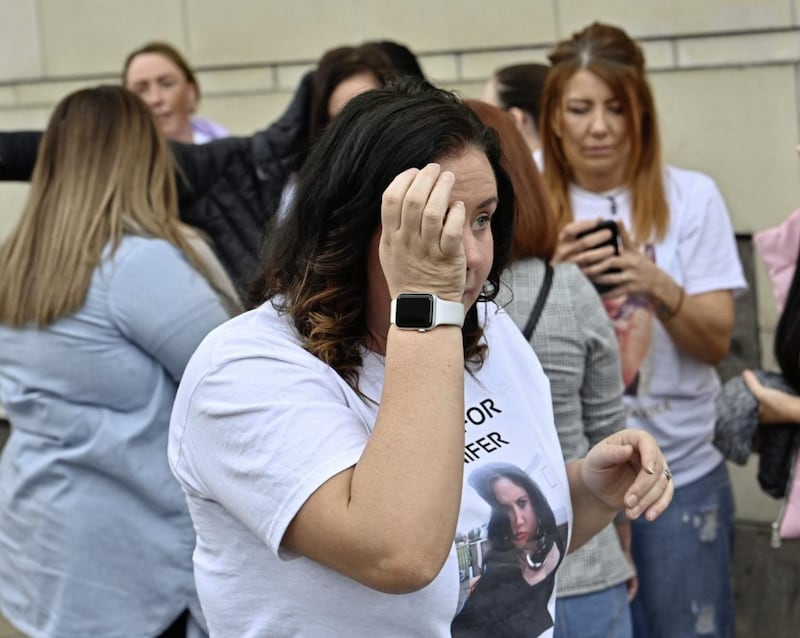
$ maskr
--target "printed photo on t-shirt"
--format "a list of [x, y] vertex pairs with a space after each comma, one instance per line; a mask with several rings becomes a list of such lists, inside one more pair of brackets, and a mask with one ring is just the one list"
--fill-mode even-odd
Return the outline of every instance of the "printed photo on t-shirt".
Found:
[[[489, 462], [467, 471], [467, 487], [488, 506], [485, 522], [470, 530], [460, 530], [456, 539], [460, 584], [459, 608], [452, 625], [453, 637], [476, 636], [539, 636], [554, 625], [548, 605], [554, 589], [556, 570], [566, 552], [568, 529], [566, 514], [559, 508], [557, 516], [542, 489], [532, 477], [531, 471], [506, 462]], [[536, 467], [539, 461], [537, 456], [533, 463], [536, 475], [545, 477], [546, 465]]]
[[[650, 303], [641, 295], [625, 295], [603, 298], [603, 304], [612, 323], [619, 344], [621, 365], [625, 394], [629, 396], [637, 396], [649, 393], [647, 378], [647, 370], [649, 366], [649, 356], [652, 350], [654, 313]], [[654, 247], [649, 243], [644, 249], [645, 254], [654, 262]]]

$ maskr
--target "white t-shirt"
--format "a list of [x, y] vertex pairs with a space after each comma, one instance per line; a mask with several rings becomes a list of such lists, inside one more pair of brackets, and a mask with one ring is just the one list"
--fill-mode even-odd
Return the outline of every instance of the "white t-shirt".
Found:
[[[487, 621], [453, 630], [453, 635], [551, 635], [555, 601], [554, 574], [539, 586], [528, 587], [520, 575], [520, 558], [525, 556], [532, 566], [542, 561], [531, 552], [514, 552], [514, 569], [491, 549], [487, 535], [509, 525], [506, 511], [490, 526], [491, 508], [485, 498], [490, 470], [528, 473], [549, 505], [536, 512], [541, 520], [552, 519], [551, 551], [564, 555], [573, 519], [566, 474], [553, 421], [549, 385], [534, 354], [510, 318], [494, 305], [480, 306], [480, 314], [486, 314], [487, 360], [474, 375], [465, 374], [465, 471], [461, 513], [454, 547], [442, 571], [428, 587], [408, 595], [389, 595], [372, 590], [343, 575], [279, 547], [289, 523], [311, 493], [332, 476], [357, 463], [372, 431], [378, 406], [359, 397], [331, 368], [301, 348], [294, 327], [268, 303], [224, 324], [208, 336], [189, 363], [180, 386], [170, 426], [169, 460], [186, 493], [198, 538], [194, 558], [197, 588], [211, 635], [216, 637], [311, 636], [450, 636], [453, 619], [473, 585], [463, 619]], [[359, 386], [366, 396], [379, 400], [383, 376], [383, 359], [366, 352]]]
[[[711, 443], [715, 419], [714, 399], [719, 390], [719, 380], [714, 368], [678, 349], [648, 304], [633, 298], [620, 305], [621, 298], [606, 301], [606, 307], [614, 323], [620, 343], [629, 427], [644, 428], [656, 437], [668, 461], [677, 486], [685, 485], [705, 475], [721, 462], [723, 456]], [[672, 277], [690, 295], [719, 290], [732, 290], [736, 294], [745, 290], [746, 285], [738, 255], [734, 233], [723, 198], [712, 179], [701, 173], [669, 167], [665, 174], [665, 185], [670, 213], [669, 227], [664, 240], [646, 245], [645, 250], [658, 266]], [[622, 219], [626, 228], [631, 229], [631, 197], [627, 188], [605, 193], [593, 193], [572, 185], [570, 195], [575, 219]]]

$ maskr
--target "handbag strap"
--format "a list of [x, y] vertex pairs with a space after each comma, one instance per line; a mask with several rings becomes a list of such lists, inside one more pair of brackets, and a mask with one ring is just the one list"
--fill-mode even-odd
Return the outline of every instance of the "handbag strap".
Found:
[[549, 263], [545, 263], [545, 272], [544, 279], [535, 302], [523, 331], [526, 340], [530, 340], [538, 322], [542, 311], [547, 299], [549, 291], [551, 287], [553, 275], [553, 268]]

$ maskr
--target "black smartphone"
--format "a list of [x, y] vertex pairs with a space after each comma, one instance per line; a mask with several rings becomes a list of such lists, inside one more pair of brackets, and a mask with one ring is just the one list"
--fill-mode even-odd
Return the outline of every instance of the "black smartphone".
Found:
[[[587, 230], [581, 232], [576, 235], [577, 239], [601, 230], [606, 229], [611, 232], [611, 236], [606, 240], [593, 247], [598, 248], [605, 246], [612, 246], [614, 250], [614, 255], [619, 255], [619, 243], [618, 228], [616, 222], [612, 220], [602, 220], [595, 226]], [[603, 294], [614, 288], [615, 286], [607, 284], [592, 282], [599, 294]], [[613, 268], [605, 272], [613, 273], [619, 272], [619, 269]]]

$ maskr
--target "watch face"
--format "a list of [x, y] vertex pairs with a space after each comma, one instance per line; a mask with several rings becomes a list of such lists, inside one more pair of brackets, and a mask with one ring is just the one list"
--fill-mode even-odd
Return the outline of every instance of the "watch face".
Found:
[[426, 329], [432, 327], [433, 317], [433, 300], [431, 295], [427, 294], [402, 294], [397, 297], [396, 304], [395, 323], [398, 327], [414, 329]]

